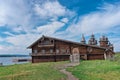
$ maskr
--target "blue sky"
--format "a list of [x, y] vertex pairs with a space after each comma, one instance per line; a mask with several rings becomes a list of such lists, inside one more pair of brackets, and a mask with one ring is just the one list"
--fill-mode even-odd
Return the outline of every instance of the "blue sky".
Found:
[[108, 37], [110, 42], [114, 44], [115, 50], [116, 51], [120, 51], [119, 46], [120, 48], [120, 4], [120, 0], [0, 0], [0, 54], [26, 54], [30, 53], [30, 50], [26, 49], [26, 47], [43, 35], [45, 35], [59, 38], [69, 40], [80, 42], [81, 34], [84, 34], [87, 41], [89, 40], [91, 34], [94, 33], [97, 40], [99, 41], [100, 36], [104, 35]]

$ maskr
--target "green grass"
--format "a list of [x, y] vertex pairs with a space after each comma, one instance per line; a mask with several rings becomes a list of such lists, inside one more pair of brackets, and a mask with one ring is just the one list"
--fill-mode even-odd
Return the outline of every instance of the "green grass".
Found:
[[66, 69], [71, 72], [72, 72], [73, 76], [74, 75], [81, 80], [120, 80], [120, 63], [113, 61], [98, 60], [93, 60], [95, 61], [82, 61], [80, 64], [80, 65], [70, 68]]
[[[7, 66], [0, 67], [0, 80], [66, 80], [66, 75], [65, 75], [60, 72], [59, 72], [58, 68], [64, 64], [69, 63], [67, 62], [50, 62], [46, 63], [39, 63], [33, 64], [29, 63], [27, 64], [23, 64]], [[73, 67], [67, 68], [68, 71], [72, 72], [73, 76], [74, 75], [81, 80], [120, 80], [120, 54], [116, 54], [118, 55], [115, 55], [115, 61], [101, 60], [84, 61], [82, 61], [81, 60], [80, 65]]]
[[32, 63], [24, 64], [14, 65], [10, 66], [6, 66], [0, 67], [0, 80], [65, 80], [66, 76], [64, 74], [60, 73], [58, 69], [55, 68], [55, 66], [61, 65], [67, 63], [65, 62], [51, 62], [47, 63], [42, 63], [30, 64]]
[[115, 56], [115, 61], [120, 63], [120, 52], [117, 52]]

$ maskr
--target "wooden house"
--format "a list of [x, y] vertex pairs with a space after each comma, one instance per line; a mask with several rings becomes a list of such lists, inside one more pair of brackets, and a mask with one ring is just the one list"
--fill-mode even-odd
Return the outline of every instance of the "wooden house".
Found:
[[87, 45], [84, 37], [84, 35], [82, 35], [82, 37], [81, 42], [75, 42], [61, 39], [45, 36], [43, 36], [28, 47], [28, 48], [32, 49], [32, 53], [30, 54], [32, 57], [32, 61], [33, 63], [40, 62], [51, 62], [62, 61], [69, 60], [70, 55], [73, 54], [73, 50], [77, 49], [79, 51], [77, 51], [80, 55], [80, 59], [87, 60], [94, 60], [98, 59], [103, 60], [103, 59], [112, 58], [114, 55], [113, 49], [113, 45], [109, 42], [107, 37], [103, 36], [101, 37], [99, 42], [100, 44], [101, 45], [97, 45], [97, 41], [94, 36], [93, 34], [92, 34], [90, 39]]

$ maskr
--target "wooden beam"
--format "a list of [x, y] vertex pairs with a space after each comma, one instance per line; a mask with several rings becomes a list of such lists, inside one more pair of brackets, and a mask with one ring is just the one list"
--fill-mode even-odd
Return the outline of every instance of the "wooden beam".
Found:
[[53, 51], [55, 55], [54, 58], [55, 63], [56, 61], [56, 48], [55, 39], [54, 42], [54, 47]]

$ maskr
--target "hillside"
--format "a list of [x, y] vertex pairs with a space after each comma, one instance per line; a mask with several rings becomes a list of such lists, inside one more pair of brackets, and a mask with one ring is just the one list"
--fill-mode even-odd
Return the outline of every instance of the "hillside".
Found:
[[32, 63], [26, 64], [21, 64], [17, 65], [7, 66], [0, 67], [0, 80], [65, 80], [66, 76], [60, 72], [58, 72], [60, 71], [54, 68], [55, 66], [65, 64], [65, 62], [47, 62], [49, 63], [44, 63], [30, 64]]
[[120, 80], [120, 75], [119, 77], [120, 71], [120, 54], [116, 54], [115, 59], [115, 61], [101, 60], [97, 60], [85, 61], [81, 61], [80, 65], [70, 68], [67, 68], [68, 71], [72, 72], [72, 74], [81, 80]]

